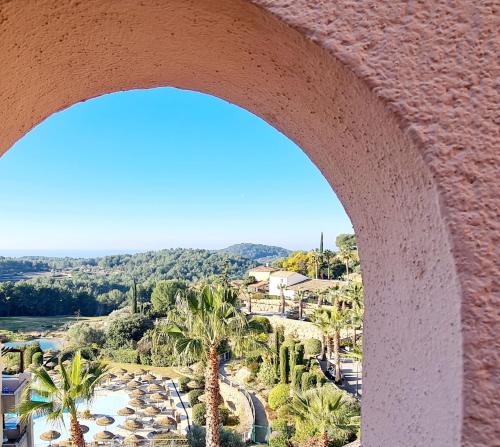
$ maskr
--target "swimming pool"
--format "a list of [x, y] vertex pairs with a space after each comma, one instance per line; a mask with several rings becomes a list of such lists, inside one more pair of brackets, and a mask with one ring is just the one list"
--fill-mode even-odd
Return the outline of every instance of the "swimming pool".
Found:
[[[108, 430], [116, 434], [119, 425], [125, 421], [126, 417], [117, 415], [118, 409], [126, 407], [130, 398], [125, 390], [116, 391], [112, 392], [99, 390], [95, 398], [89, 407], [90, 411], [94, 414], [98, 414], [111, 416], [115, 419], [114, 423], [106, 427], [98, 426], [94, 420], [88, 420], [80, 419], [80, 423], [89, 426], [89, 432], [84, 435], [86, 441], [91, 442], [96, 433], [103, 430]], [[40, 440], [40, 435], [44, 432], [50, 430], [56, 430], [61, 433], [60, 441], [69, 438], [69, 414], [64, 414], [64, 427], [60, 424], [52, 424], [44, 417], [38, 417], [33, 419], [33, 433], [34, 445], [37, 447], [46, 447], [50, 443]], [[88, 407], [81, 405], [79, 409], [81, 411]]]
[[4, 346], [9, 347], [17, 348], [18, 347], [25, 346], [32, 343], [37, 342], [40, 344], [42, 351], [55, 350], [61, 350], [63, 343], [61, 339], [53, 338], [36, 338], [29, 341], [18, 341], [8, 342], [4, 343]]

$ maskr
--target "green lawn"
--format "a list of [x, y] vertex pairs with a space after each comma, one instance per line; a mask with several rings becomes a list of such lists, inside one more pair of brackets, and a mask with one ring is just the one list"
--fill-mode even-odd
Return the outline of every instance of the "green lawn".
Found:
[[76, 321], [98, 320], [103, 317], [80, 317], [78, 318], [74, 316], [53, 316], [51, 317], [0, 317], [0, 332], [1, 330], [24, 333], [39, 332], [43, 333], [49, 331], [51, 332], [59, 330], [64, 324]]

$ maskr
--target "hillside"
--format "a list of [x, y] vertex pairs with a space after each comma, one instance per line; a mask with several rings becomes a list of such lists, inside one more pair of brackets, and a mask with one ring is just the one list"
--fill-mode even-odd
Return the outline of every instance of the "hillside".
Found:
[[28, 279], [22, 275], [28, 275], [37, 272], [51, 272], [55, 274], [62, 272], [71, 276], [83, 273], [87, 276], [113, 275], [115, 277], [123, 276], [128, 282], [132, 276], [141, 282], [163, 279], [181, 279], [189, 281], [194, 281], [223, 273], [228, 264], [229, 276], [234, 277], [243, 277], [248, 269], [256, 265], [254, 260], [234, 253], [213, 251], [201, 249], [191, 249], [177, 248], [134, 254], [124, 254], [85, 259], [81, 258], [34, 257], [12, 258], [0, 257], [0, 281]]
[[292, 251], [281, 247], [260, 244], [246, 243], [241, 243], [239, 244], [235, 244], [218, 251], [220, 252], [250, 259], [260, 263], [267, 262], [280, 257], [288, 257]]

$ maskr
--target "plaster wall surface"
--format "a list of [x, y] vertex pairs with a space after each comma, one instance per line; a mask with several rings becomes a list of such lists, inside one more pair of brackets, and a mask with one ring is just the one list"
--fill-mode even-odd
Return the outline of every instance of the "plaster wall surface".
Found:
[[219, 0], [163, 1], [145, 0], [62, 0], [0, 1], [0, 153], [6, 150], [42, 119], [77, 102], [109, 92], [168, 85], [205, 92], [229, 100], [261, 116], [301, 146], [336, 191], [357, 231], [365, 284], [366, 302], [364, 385], [362, 429], [364, 446], [493, 446], [500, 437], [500, 375], [494, 373], [500, 367], [498, 260], [500, 225], [497, 196], [499, 192], [497, 99], [495, 86], [498, 27], [495, 1], [401, 1]]

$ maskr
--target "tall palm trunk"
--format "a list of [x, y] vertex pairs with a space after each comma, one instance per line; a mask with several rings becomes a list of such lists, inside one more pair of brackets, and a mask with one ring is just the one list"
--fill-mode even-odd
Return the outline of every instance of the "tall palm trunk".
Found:
[[340, 355], [340, 331], [335, 331], [334, 338], [334, 345], [335, 367], [335, 380], [336, 382], [340, 382], [342, 378], [341, 372]]
[[322, 432], [321, 437], [321, 447], [328, 447], [329, 445], [329, 443], [328, 434], [326, 430]]
[[207, 396], [206, 430], [206, 447], [220, 447], [220, 422], [219, 407], [220, 403], [219, 370], [219, 366], [218, 355], [216, 346], [210, 346], [208, 354], [208, 363], [206, 371], [206, 383], [205, 388]]
[[328, 334], [326, 337], [327, 360], [328, 359], [329, 361], [332, 357], [332, 336], [331, 338]]
[[78, 421], [76, 415], [71, 415], [70, 420], [70, 424], [71, 442], [73, 446], [80, 447], [85, 447], [85, 443], [82, 430]]
[[326, 337], [324, 333], [322, 333], [321, 346], [320, 356], [320, 360], [325, 360], [326, 352]]
[[284, 292], [283, 288], [281, 288], [280, 291], [280, 299], [281, 297], [280, 304], [280, 310], [282, 314], [285, 314], [285, 308], [286, 304]]

